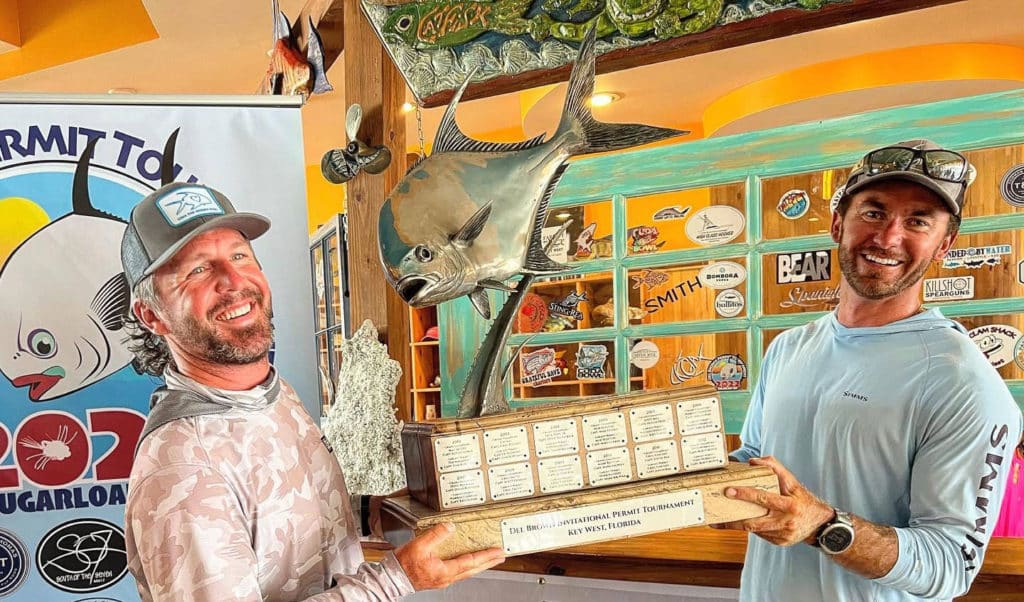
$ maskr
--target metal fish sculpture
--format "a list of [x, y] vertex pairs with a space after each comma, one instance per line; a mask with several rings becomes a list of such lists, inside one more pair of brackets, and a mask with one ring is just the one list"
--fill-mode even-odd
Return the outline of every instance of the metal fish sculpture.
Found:
[[[42, 227], [15, 249], [0, 270], [0, 355], [0, 372], [16, 387], [28, 387], [28, 398], [33, 402], [48, 401], [80, 390], [120, 370], [132, 362], [133, 356], [124, 343], [123, 323], [129, 309], [130, 291], [121, 266], [120, 245], [126, 222], [93, 207], [88, 188], [88, 168], [97, 140], [93, 138], [79, 159], [73, 180], [72, 212]], [[173, 153], [176, 131], [166, 143], [163, 179], [172, 180], [173, 160], [166, 161]]]
[[448, 48], [466, 43], [490, 31], [511, 35], [530, 33], [536, 40], [547, 36], [551, 20], [545, 15], [532, 19], [522, 18], [534, 0], [427, 0], [406, 4], [391, 11], [381, 28], [381, 32], [384, 37], [398, 40], [411, 47], [418, 49]]
[[272, 0], [272, 11], [274, 22], [273, 34], [274, 38], [273, 46], [270, 52], [270, 61], [267, 71], [257, 93], [267, 95], [299, 95], [306, 97], [311, 94], [325, 93], [334, 89], [326, 78], [322, 40], [310, 17], [306, 56], [302, 56], [297, 49], [298, 45], [291, 35], [291, 25], [283, 12], [279, 10], [278, 1]]
[[486, 289], [513, 290], [502, 282], [518, 274], [545, 274], [568, 269], [549, 258], [542, 247], [541, 235], [550, 198], [571, 156], [620, 149], [685, 134], [681, 131], [638, 124], [606, 124], [594, 119], [589, 104], [595, 73], [594, 30], [580, 44], [578, 59], [571, 73], [562, 117], [554, 135], [545, 141], [543, 135], [518, 143], [493, 143], [468, 139], [455, 122], [455, 109], [470, 79], [458, 90], [441, 120], [432, 155], [414, 166], [385, 200], [379, 215], [379, 251], [387, 279], [403, 299], [413, 307], [431, 306], [466, 294], [483, 317], [491, 317]]

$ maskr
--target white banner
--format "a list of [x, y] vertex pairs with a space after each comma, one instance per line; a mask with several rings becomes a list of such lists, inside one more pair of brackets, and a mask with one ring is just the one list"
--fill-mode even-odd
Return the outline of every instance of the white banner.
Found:
[[[60, 602], [87, 599], [135, 600], [139, 596], [126, 567], [123, 527], [124, 504], [132, 458], [156, 380], [135, 374], [118, 317], [125, 304], [107, 303], [120, 282], [120, 240], [132, 206], [160, 184], [161, 153], [170, 133], [180, 128], [175, 155], [178, 181], [199, 181], [223, 192], [239, 210], [267, 214], [274, 226], [253, 245], [272, 285], [276, 325], [274, 363], [318, 418], [306, 204], [300, 112], [296, 107], [248, 106], [196, 106], [182, 99], [138, 98], [153, 105], [82, 104], [82, 99], [24, 105], [8, 97], [0, 100], [0, 434], [0, 597]], [[91, 138], [99, 139], [88, 171], [89, 210], [72, 206], [72, 179], [79, 158]]]

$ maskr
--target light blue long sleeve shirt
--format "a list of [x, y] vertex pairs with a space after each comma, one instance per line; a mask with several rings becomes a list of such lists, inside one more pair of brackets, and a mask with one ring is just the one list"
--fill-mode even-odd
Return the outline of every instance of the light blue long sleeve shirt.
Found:
[[872, 581], [842, 568], [817, 549], [801, 544], [783, 549], [751, 534], [742, 575], [741, 600], [756, 602], [948, 600], [967, 591], [980, 569], [991, 530], [995, 526], [1012, 456], [1022, 430], [1022, 413], [1000, 377], [959, 325], [933, 309], [881, 327], [847, 328], [840, 324], [833, 313], [776, 337], [767, 351], [742, 431], [742, 447], [730, 455], [742, 461], [761, 456], [774, 455], [810, 491], [839, 509], [896, 529], [899, 543], [898, 561], [887, 575]]

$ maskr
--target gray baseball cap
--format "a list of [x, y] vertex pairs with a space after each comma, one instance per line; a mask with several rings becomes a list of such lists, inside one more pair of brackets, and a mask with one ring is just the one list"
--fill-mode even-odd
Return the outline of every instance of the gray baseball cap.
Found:
[[[935, 193], [944, 201], [953, 215], [959, 215], [965, 202], [965, 192], [974, 179], [975, 169], [961, 153], [944, 148], [931, 140], [919, 139], [900, 142], [870, 151], [854, 166], [845, 185], [843, 196], [849, 196], [866, 187], [883, 181], [897, 179], [916, 183]], [[898, 149], [909, 149], [913, 153], [900, 153]], [[899, 159], [888, 161], [879, 157]]]
[[121, 253], [122, 264], [131, 289], [165, 263], [195, 236], [217, 228], [229, 228], [237, 230], [250, 240], [256, 239], [268, 230], [271, 223], [268, 218], [254, 213], [237, 212], [229, 200], [221, 193], [205, 185], [180, 182], [173, 182], [158, 189], [145, 197], [134, 207], [122, 240]]

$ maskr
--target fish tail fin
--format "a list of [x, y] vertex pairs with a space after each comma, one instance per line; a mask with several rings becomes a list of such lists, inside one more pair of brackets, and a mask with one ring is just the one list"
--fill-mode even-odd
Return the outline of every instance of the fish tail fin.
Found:
[[590, 105], [590, 99], [594, 90], [596, 29], [592, 26], [580, 44], [579, 53], [571, 73], [561, 120], [554, 138], [570, 136], [567, 151], [572, 155], [611, 151], [644, 144], [689, 133], [688, 131], [637, 124], [617, 124], [599, 122], [593, 116]]

